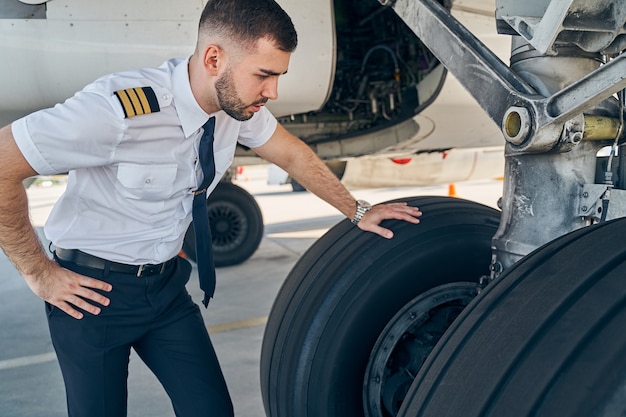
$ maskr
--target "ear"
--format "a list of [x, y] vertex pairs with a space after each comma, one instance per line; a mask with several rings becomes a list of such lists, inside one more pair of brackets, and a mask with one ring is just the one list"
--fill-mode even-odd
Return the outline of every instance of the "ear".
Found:
[[203, 64], [206, 71], [211, 75], [217, 75], [221, 66], [222, 66], [225, 59], [224, 51], [218, 46], [214, 44], [210, 44], [205, 48], [203, 58]]

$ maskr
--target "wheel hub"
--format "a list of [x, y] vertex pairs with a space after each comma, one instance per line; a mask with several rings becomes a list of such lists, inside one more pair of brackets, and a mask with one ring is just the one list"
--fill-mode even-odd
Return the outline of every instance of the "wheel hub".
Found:
[[237, 247], [242, 243], [247, 233], [248, 223], [245, 214], [240, 208], [233, 204], [228, 202], [221, 202], [210, 205], [208, 208], [209, 220], [212, 232], [213, 246], [214, 250], [219, 251], [227, 251]]
[[393, 317], [381, 334], [372, 351], [365, 375], [364, 386], [364, 405], [366, 417], [389, 417], [396, 416], [404, 398], [423, 363], [449, 326], [476, 294], [476, 284], [472, 283], [459, 282], [436, 287], [414, 298]]

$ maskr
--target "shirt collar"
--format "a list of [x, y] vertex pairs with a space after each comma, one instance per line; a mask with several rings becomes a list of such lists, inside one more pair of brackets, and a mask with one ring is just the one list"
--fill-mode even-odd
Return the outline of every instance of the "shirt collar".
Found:
[[172, 86], [174, 100], [174, 104], [182, 126], [185, 137], [190, 137], [204, 125], [211, 115], [207, 114], [200, 106], [193, 95], [190, 84], [188, 67], [189, 57], [177, 64], [173, 71]]

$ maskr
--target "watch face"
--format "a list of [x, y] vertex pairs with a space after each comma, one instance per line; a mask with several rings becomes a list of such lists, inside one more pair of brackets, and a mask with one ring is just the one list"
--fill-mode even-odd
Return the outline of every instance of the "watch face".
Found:
[[371, 204], [369, 202], [362, 200], [358, 200], [357, 203], [358, 206], [366, 209], [370, 209], [371, 208]]

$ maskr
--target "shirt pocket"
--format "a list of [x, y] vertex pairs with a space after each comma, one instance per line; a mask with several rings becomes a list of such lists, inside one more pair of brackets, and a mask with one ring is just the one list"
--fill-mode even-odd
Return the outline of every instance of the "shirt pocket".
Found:
[[145, 213], [157, 213], [164, 209], [166, 200], [170, 198], [173, 192], [173, 188], [177, 173], [178, 167], [176, 164], [144, 164], [120, 163], [118, 166], [117, 177], [118, 183], [116, 187], [118, 195], [124, 203]]

